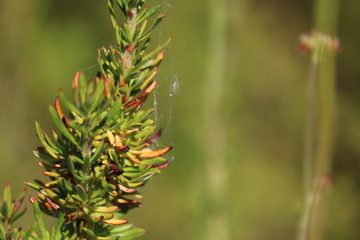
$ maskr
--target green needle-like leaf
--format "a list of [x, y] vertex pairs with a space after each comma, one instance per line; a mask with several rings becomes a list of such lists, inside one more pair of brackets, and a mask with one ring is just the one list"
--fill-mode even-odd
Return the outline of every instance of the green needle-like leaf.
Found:
[[144, 10], [140, 12], [136, 19], [138, 24], [139, 24], [144, 21], [144, 20], [149, 18], [158, 13], [159, 13], [162, 8], [162, 5], [159, 5], [155, 6], [150, 9], [144, 8]]
[[48, 231], [46, 229], [44, 220], [42, 216], [41, 211], [39, 207], [39, 205], [37, 201], [35, 201], [33, 202], [34, 214], [35, 218], [38, 224], [39, 229], [41, 234], [44, 239], [45, 240], [50, 240], [50, 236]]
[[36, 221], [35, 223], [33, 223], [29, 229], [28, 229], [23, 237], [23, 240], [28, 240], [32, 239], [31, 236], [35, 229], [38, 225]]
[[49, 111], [52, 117], [55, 124], [61, 133], [74, 144], [78, 146], [79, 144], [76, 140], [75, 138], [69, 131], [66, 127], [63, 122], [58, 115], [58, 114], [53, 106], [50, 105], [49, 107]]
[[96, 236], [96, 234], [91, 230], [85, 227], [82, 229], [91, 237], [95, 238]]

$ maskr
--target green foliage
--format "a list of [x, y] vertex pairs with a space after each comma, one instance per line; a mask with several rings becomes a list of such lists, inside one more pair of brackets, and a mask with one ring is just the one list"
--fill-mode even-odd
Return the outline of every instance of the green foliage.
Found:
[[[61, 232], [59, 228], [50, 235], [48, 231], [45, 228], [44, 222], [38, 203], [34, 201], [32, 197], [30, 197], [30, 201], [34, 204], [34, 209], [35, 221], [31, 227], [26, 230], [26, 232], [22, 231], [21, 227], [17, 228], [13, 226], [14, 222], [22, 216], [26, 211], [26, 206], [20, 210], [26, 195], [26, 187], [22, 192], [18, 198], [18, 200], [12, 200], [10, 184], [8, 181], [5, 185], [3, 195], [3, 202], [1, 203], [0, 216], [0, 239], [5, 240], [28, 240], [47, 239], [51, 240], [60, 239], [59, 237]], [[41, 235], [36, 234], [34, 230], [37, 226]], [[62, 224], [64, 221], [60, 218], [58, 223]]]
[[[170, 40], [151, 51], [147, 51], [151, 33], [165, 16], [160, 12], [161, 6], [150, 8], [143, 7], [144, 1], [132, 1], [119, 0], [115, 1], [127, 20], [120, 25], [117, 23], [113, 1], [109, 0], [108, 5], [118, 44], [99, 50], [98, 60], [101, 71], [96, 77], [88, 79], [82, 71], [77, 72], [72, 82], [74, 102], [61, 91], [54, 104], [49, 106], [49, 111], [57, 130], [48, 135], [36, 121], [36, 132], [42, 144], [33, 153], [42, 160], [38, 163], [46, 170], [42, 173], [50, 178], [46, 183], [37, 180], [25, 183], [37, 191], [37, 197], [29, 197], [34, 209], [36, 223], [25, 234], [11, 227], [12, 222], [24, 213], [10, 204], [9, 188], [5, 188], [4, 201], [1, 218], [7, 228], [0, 231], [3, 236], [11, 234], [10, 238], [20, 235], [27, 239], [133, 239], [143, 234], [145, 230], [136, 228], [122, 218], [129, 210], [143, 205], [138, 201], [142, 196], [137, 190], [171, 162], [162, 156], [172, 149], [172, 145], [156, 151], [151, 146], [160, 136], [160, 132], [156, 133], [156, 126], [149, 116], [154, 109], [142, 109], [143, 103], [158, 83], [154, 78], [164, 55], [162, 50]], [[58, 227], [49, 233], [46, 228], [40, 211], [59, 219]], [[148, 19], [157, 14], [152, 26], [147, 27]], [[33, 232], [37, 226], [40, 234]], [[16, 206], [24, 200], [23, 195]], [[11, 231], [6, 231], [10, 227]]]
[[26, 212], [26, 207], [20, 208], [25, 198], [26, 190], [25, 188], [20, 195], [17, 200], [13, 200], [11, 194], [10, 184], [8, 181], [5, 185], [3, 195], [3, 199], [0, 203], [0, 239], [8, 240], [9, 239], [20, 239], [25, 233], [20, 229], [22, 228], [17, 228], [13, 227], [13, 223]]

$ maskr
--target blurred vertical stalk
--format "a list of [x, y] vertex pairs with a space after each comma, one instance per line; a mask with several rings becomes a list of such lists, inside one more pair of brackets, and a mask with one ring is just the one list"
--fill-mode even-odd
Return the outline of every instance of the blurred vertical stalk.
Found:
[[304, 161], [305, 173], [305, 207], [298, 234], [298, 240], [321, 240], [325, 238], [326, 213], [326, 199], [324, 194], [330, 183], [330, 179], [333, 149], [334, 141], [336, 89], [336, 76], [335, 53], [338, 48], [338, 40], [330, 37], [336, 35], [338, 8], [338, 0], [314, 0], [315, 30], [302, 44], [309, 44], [309, 51], [311, 51], [311, 61], [309, 82], [306, 131], [305, 144], [305, 156]]
[[209, 21], [208, 38], [209, 43], [208, 51], [206, 73], [207, 72], [204, 89], [204, 99], [203, 103], [204, 115], [205, 147], [205, 165], [206, 177], [205, 181], [206, 187], [206, 201], [209, 207], [205, 210], [206, 217], [205, 240], [226, 240], [230, 239], [228, 217], [226, 209], [224, 209], [226, 198], [226, 185], [228, 174], [228, 167], [226, 163], [226, 154], [225, 150], [226, 142], [225, 129], [223, 117], [224, 113], [223, 99], [226, 83], [227, 50], [226, 46], [227, 38], [227, 27], [228, 23], [227, 14], [228, 12], [226, 0], [208, 0]]
[[[333, 151], [335, 118], [336, 86], [336, 74], [335, 55], [334, 51], [327, 51], [325, 46], [319, 46], [318, 52], [314, 51], [312, 59], [313, 62], [318, 65], [317, 76], [317, 81], [318, 85], [316, 93], [316, 106], [317, 117], [315, 121], [316, 126], [315, 133], [317, 137], [315, 144], [316, 148], [314, 158], [315, 163], [314, 170], [315, 176], [322, 176], [331, 172], [331, 160]], [[320, 31], [333, 36], [336, 35], [337, 22], [338, 0], [315, 0], [315, 9], [316, 29]]]

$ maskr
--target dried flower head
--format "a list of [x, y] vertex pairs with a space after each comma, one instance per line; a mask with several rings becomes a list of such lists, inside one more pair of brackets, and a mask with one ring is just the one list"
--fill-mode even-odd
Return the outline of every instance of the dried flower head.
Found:
[[299, 41], [298, 46], [301, 51], [307, 54], [311, 54], [311, 53], [324, 50], [336, 53], [340, 50], [340, 42], [338, 38], [334, 37], [331, 36], [325, 33], [316, 30], [312, 30], [309, 34], [302, 34]]

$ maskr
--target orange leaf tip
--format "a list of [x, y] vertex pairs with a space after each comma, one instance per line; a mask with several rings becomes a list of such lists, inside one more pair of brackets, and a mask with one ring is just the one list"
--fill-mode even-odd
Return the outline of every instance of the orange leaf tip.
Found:
[[103, 220], [102, 222], [107, 224], [114, 225], [119, 225], [123, 224], [128, 223], [128, 221], [120, 219], [111, 219], [107, 220]]
[[73, 89], [79, 88], [78, 87], [78, 80], [81, 73], [81, 71], [77, 71], [73, 79], [72, 84]]
[[58, 114], [58, 115], [60, 118], [61, 120], [64, 116], [64, 115], [62, 111], [60, 103], [60, 100], [57, 96], [55, 99], [55, 108]]
[[118, 186], [120, 190], [126, 193], [132, 193], [136, 192], [136, 189], [128, 188], [119, 184]]
[[164, 155], [165, 154], [170, 151], [173, 147], [174, 146], [170, 146], [166, 147], [166, 148], [154, 151], [150, 150], [151, 149], [146, 149], [142, 151], [139, 155], [141, 158], [152, 158]]
[[34, 204], [35, 202], [39, 202], [38, 201], [35, 197], [31, 196], [30, 195], [29, 199], [32, 204]]
[[52, 209], [56, 210], [60, 209], [60, 206], [54, 203], [51, 199], [47, 198], [46, 199], [47, 203], [50, 205]]
[[42, 173], [45, 175], [51, 177], [59, 177], [60, 175], [58, 173], [45, 171], [45, 172]]
[[97, 212], [106, 213], [110, 213], [115, 211], [119, 208], [116, 206], [108, 206], [110, 207], [100, 206], [102, 207], [98, 207], [94, 210]]
[[146, 88], [145, 92], [146, 94], [150, 94], [155, 88], [158, 82], [159, 81], [155, 80]]

